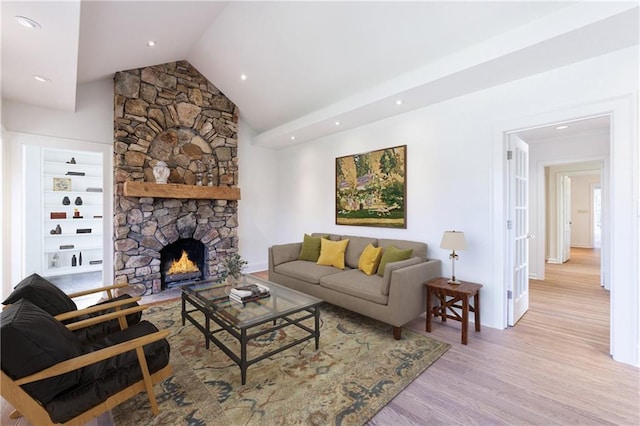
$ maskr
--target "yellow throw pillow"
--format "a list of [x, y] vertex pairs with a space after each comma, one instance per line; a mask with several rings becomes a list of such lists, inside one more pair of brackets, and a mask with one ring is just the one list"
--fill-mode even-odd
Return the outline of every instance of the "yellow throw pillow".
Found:
[[358, 269], [362, 271], [367, 275], [373, 275], [377, 270], [382, 254], [382, 247], [374, 247], [371, 243], [366, 246], [361, 255], [359, 259], [358, 265]]
[[344, 260], [346, 248], [350, 240], [348, 239], [337, 241], [331, 241], [322, 237], [321, 244], [320, 255], [317, 262], [318, 265], [322, 265], [333, 266], [340, 269], [345, 269], [345, 264]]

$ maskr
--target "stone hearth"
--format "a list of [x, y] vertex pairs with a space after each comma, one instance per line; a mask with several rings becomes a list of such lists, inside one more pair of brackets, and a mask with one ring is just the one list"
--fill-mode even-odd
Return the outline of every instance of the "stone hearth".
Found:
[[205, 185], [237, 187], [238, 181], [237, 144], [237, 109], [233, 103], [186, 61], [115, 73], [114, 81], [115, 90], [114, 157], [114, 240], [115, 251], [114, 268], [115, 282], [143, 283], [150, 294], [161, 291], [161, 249], [181, 238], [192, 238], [203, 243], [205, 247], [205, 279], [216, 279], [219, 274], [218, 265], [227, 255], [238, 251], [237, 225], [237, 201], [219, 200], [182, 199], [131, 197], [123, 196], [123, 183], [129, 181], [155, 182], [152, 170], [159, 160], [166, 162], [170, 169], [169, 183], [185, 184], [185, 192], [199, 180]]

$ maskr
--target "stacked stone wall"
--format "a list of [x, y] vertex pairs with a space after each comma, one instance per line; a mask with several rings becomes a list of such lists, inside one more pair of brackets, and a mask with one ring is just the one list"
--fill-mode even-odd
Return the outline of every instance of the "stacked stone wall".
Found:
[[116, 282], [128, 282], [132, 284], [144, 284], [148, 293], [161, 291], [160, 251], [163, 247], [182, 238], [193, 238], [205, 244], [205, 278], [217, 278], [218, 264], [229, 253], [237, 252], [237, 201], [124, 197], [122, 184], [127, 181], [140, 181], [155, 182], [153, 167], [162, 160], [170, 167], [169, 183], [184, 184], [186, 193], [189, 185], [238, 186], [237, 135], [237, 108], [228, 98], [185, 60], [146, 68], [117, 72], [114, 78], [114, 270]]

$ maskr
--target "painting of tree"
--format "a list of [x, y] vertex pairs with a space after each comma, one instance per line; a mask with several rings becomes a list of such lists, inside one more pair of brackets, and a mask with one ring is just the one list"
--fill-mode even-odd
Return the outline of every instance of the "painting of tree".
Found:
[[406, 201], [406, 145], [336, 158], [336, 224], [347, 225], [406, 228], [406, 215], [405, 211]]

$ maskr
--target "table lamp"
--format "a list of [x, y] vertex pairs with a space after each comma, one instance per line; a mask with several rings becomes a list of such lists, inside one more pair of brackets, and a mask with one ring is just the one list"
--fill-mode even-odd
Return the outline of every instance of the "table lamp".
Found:
[[458, 257], [456, 250], [466, 250], [466, 241], [463, 232], [455, 231], [445, 231], [443, 235], [440, 247], [449, 250], [453, 250], [449, 257], [452, 261], [452, 278], [447, 283], [454, 284], [460, 284], [460, 281], [456, 280], [455, 273], [455, 261]]

